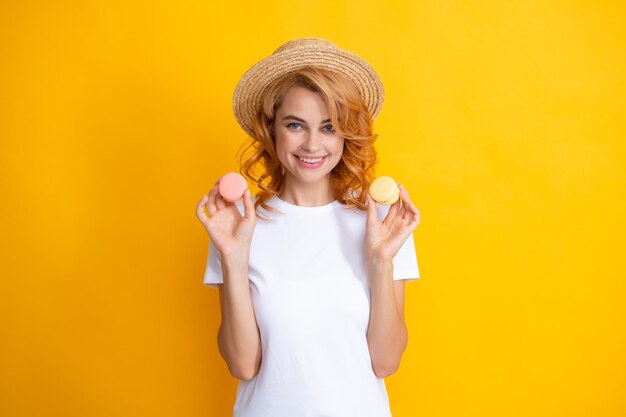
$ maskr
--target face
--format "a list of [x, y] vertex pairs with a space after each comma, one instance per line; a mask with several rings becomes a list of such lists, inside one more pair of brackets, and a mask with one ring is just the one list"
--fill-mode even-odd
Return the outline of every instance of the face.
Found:
[[341, 159], [344, 142], [344, 138], [338, 135], [331, 123], [329, 113], [325, 102], [320, 94], [301, 87], [293, 87], [285, 94], [281, 106], [276, 110], [274, 125], [274, 135], [278, 157], [285, 169], [286, 180], [290, 182], [294, 181], [298, 183], [307, 184], [330, 180], [330, 173]]

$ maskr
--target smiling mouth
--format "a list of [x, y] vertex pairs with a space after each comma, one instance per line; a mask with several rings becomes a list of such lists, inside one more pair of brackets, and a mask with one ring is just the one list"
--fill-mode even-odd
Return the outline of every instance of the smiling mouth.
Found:
[[302, 157], [297, 155], [293, 155], [295, 156], [301, 161], [312, 164], [318, 163], [320, 162], [328, 156], [329, 155], [324, 156], [312, 157]]

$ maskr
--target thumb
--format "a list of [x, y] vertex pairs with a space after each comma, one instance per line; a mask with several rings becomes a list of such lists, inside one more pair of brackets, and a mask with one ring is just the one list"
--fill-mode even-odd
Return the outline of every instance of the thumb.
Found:
[[377, 212], [376, 203], [371, 197], [368, 192], [367, 194], [366, 192], [367, 210], [367, 222], [371, 222], [377, 220]]
[[245, 189], [247, 190], [244, 193], [243, 203], [244, 203], [245, 214], [244, 218], [246, 218], [252, 221], [256, 221], [256, 214], [254, 206], [254, 204], [251, 199], [251, 194], [249, 189]]

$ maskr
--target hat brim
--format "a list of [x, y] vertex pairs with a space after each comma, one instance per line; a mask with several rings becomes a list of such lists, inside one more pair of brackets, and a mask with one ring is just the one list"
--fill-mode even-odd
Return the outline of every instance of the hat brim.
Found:
[[273, 54], [257, 63], [246, 72], [237, 84], [233, 97], [233, 110], [238, 123], [247, 134], [253, 135], [252, 127], [256, 113], [260, 107], [263, 93], [271, 83], [285, 74], [310, 65], [347, 75], [356, 85], [363, 101], [373, 119], [377, 116], [381, 109], [384, 99], [384, 90], [381, 80], [371, 65], [357, 55], [338, 48], [328, 41], [323, 41], [332, 46], [312, 47], [304, 43], [283, 49], [285, 45], [281, 47]]

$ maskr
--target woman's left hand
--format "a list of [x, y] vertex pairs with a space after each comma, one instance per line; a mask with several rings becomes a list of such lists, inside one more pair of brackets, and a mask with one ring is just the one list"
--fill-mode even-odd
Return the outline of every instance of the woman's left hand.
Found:
[[382, 222], [378, 220], [376, 202], [367, 194], [366, 198], [368, 203], [368, 214], [366, 228], [366, 260], [368, 263], [374, 261], [392, 261], [400, 248], [420, 223], [420, 213], [410, 200], [407, 190], [399, 183], [400, 193], [400, 198], [390, 208], [385, 218]]

